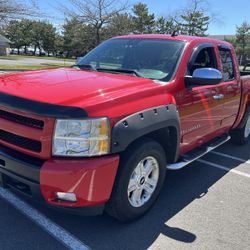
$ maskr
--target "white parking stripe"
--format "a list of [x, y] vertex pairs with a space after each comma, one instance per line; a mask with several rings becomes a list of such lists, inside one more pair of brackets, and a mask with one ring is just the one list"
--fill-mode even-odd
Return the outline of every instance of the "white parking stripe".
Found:
[[219, 152], [215, 151], [210, 151], [209, 153], [215, 154], [220, 156], [232, 159], [240, 162], [250, 164], [250, 160], [245, 160], [241, 158], [233, 156]]
[[198, 158], [197, 162], [203, 163], [210, 166], [223, 170], [229, 172], [239, 175], [249, 178], [250, 178], [250, 174], [244, 173], [240, 171], [233, 169], [228, 168], [224, 166], [214, 163], [199, 159]]
[[74, 250], [89, 250], [90, 248], [85, 244], [71, 234], [61, 227], [52, 221], [44, 215], [20, 199], [12, 193], [9, 191], [0, 187], [0, 197], [1, 197], [12, 205], [18, 210], [38, 225], [45, 231], [48, 233], [57, 240], [68, 248]]

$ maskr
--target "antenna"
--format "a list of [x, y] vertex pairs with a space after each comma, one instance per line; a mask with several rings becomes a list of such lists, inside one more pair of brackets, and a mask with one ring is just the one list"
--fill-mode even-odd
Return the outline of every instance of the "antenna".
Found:
[[178, 30], [174, 30], [172, 34], [171, 33], [171, 37], [179, 36], [178, 35]]

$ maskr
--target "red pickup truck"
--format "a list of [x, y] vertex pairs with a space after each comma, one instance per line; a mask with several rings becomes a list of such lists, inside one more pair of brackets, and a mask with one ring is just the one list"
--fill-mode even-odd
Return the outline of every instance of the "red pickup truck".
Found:
[[71, 68], [53, 69], [5, 75], [0, 76], [0, 181], [2, 186], [12, 188], [55, 207], [90, 215], [102, 213], [104, 210], [119, 220], [131, 220], [142, 216], [155, 202], [163, 185], [167, 169], [174, 170], [180, 169], [230, 139], [235, 143], [242, 144], [246, 143], [250, 134], [250, 75], [241, 77], [234, 49], [229, 43], [208, 38], [162, 35], [130, 35], [113, 38], [104, 42], [80, 60], [78, 64]]

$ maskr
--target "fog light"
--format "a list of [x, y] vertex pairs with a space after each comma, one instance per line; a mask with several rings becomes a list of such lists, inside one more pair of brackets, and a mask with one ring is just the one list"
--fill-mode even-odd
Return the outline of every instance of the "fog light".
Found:
[[56, 192], [55, 194], [57, 199], [68, 201], [75, 202], [77, 201], [76, 195], [73, 193], [72, 193]]

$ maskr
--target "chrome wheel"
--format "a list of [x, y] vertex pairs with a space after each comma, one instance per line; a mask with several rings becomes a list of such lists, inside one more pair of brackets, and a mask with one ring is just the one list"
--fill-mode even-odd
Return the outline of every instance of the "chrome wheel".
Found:
[[244, 135], [246, 139], [249, 135], [250, 133], [250, 117], [249, 115], [245, 126]]
[[159, 176], [159, 165], [157, 161], [154, 157], [148, 156], [139, 162], [137, 166], [135, 168], [130, 178], [127, 191], [128, 197], [130, 204], [134, 207], [140, 207], [144, 205], [151, 197], [154, 192], [158, 182]]

